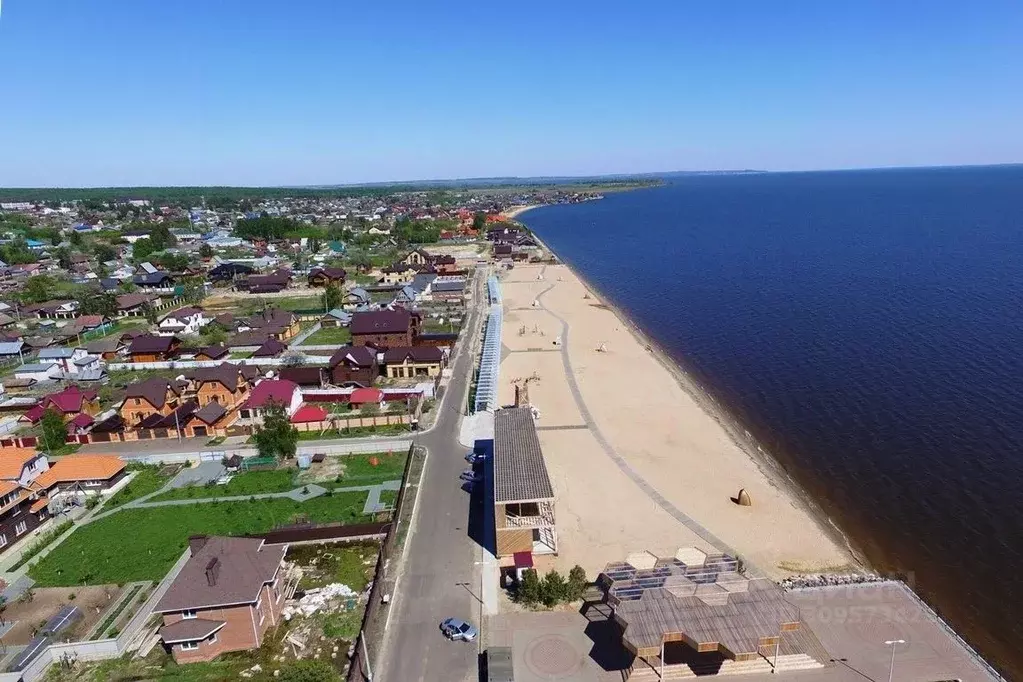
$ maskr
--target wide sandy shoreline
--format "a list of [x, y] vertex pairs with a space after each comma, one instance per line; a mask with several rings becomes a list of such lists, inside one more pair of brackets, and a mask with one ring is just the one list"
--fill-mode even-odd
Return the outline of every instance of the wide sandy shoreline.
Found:
[[[602, 400], [592, 400], [593, 421], [627, 462], [664, 497], [774, 579], [798, 573], [862, 570], [868, 565], [840, 530], [770, 454], [760, 448], [741, 423], [711, 397], [679, 363], [591, 283], [566, 264], [547, 270], [547, 281], [527, 284], [535, 275], [532, 267], [517, 266], [507, 277], [506, 290], [511, 289], [511, 323], [506, 325], [506, 346], [520, 342], [511, 335], [516, 324], [533, 322], [534, 333], [543, 327], [543, 311], [523, 310], [524, 296], [516, 296], [515, 289], [528, 288], [527, 298], [542, 295], [544, 304], [585, 336], [608, 329], [607, 321], [594, 318], [598, 311], [608, 312], [629, 340], [608, 338], [610, 352], [592, 355], [592, 348], [569, 343], [574, 373], [585, 394], [594, 396], [619, 389], [628, 368], [643, 365], [640, 375], [653, 392], [668, 380], [685, 396], [659, 394], [653, 404], [617, 404], [613, 413], [600, 414]], [[543, 411], [542, 423], [569, 424], [580, 420], [569, 401], [547, 383], [557, 367], [552, 359], [519, 347], [532, 358], [508, 356], [511, 367], [502, 367], [502, 380], [538, 366], [545, 379], [530, 389], [532, 401]], [[541, 434], [546, 456], [551, 460], [556, 489], [560, 475], [565, 487], [574, 487], [577, 476], [561, 471], [562, 457], [569, 472], [578, 470], [579, 463], [560, 452], [592, 446], [576, 437]], [[622, 551], [670, 551], [670, 547], [639, 546], [666, 534], [676, 535], [662, 519], [661, 525], [652, 521], [649, 534], [622, 521], [621, 534], [631, 539], [622, 540]], [[743, 508], [720, 501], [726, 488], [734, 495], [740, 486], [752, 490], [754, 506]], [[689, 470], [725, 487], [711, 493], [703, 489], [709, 486], [677, 481]], [[569, 288], [573, 279], [591, 297], [566, 295], [554, 301], [555, 285]], [[581, 527], [591, 523], [585, 515], [600, 514], [600, 508], [581, 510], [577, 522]], [[608, 494], [634, 486], [625, 479], [608, 484]], [[632, 496], [621, 502], [625, 506], [643, 506], [646, 501]], [[614, 542], [604, 537], [604, 554], [613, 552]], [[532, 207], [517, 207], [506, 215], [520, 215]], [[583, 536], [590, 545], [596, 538], [584, 528]], [[594, 361], [601, 364], [601, 372], [593, 374]], [[619, 557], [601, 556], [598, 561], [612, 561]], [[692, 544], [701, 545], [701, 539], [693, 534]], [[607, 523], [608, 519], [592, 519], [593, 523]], [[686, 533], [677, 533], [681, 545]], [[567, 563], [575, 563], [570, 550]]]

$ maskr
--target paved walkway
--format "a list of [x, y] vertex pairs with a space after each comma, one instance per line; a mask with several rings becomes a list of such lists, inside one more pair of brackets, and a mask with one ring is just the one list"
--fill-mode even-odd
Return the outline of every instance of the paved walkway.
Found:
[[[573, 369], [569, 346], [570, 324], [544, 304], [543, 298], [556, 284], [552, 284], [535, 297], [541, 308], [562, 324], [561, 342], [561, 350], [566, 380], [584, 423], [590, 430], [603, 451], [648, 497], [666, 512], [711, 545], [734, 556], [738, 555], [727, 544], [702, 525], [679, 509], [662, 495], [641, 476], [615, 449], [606, 438], [593, 418], [580, 389]], [[746, 562], [747, 571], [754, 568]]]
[[302, 350], [298, 348], [302, 343], [306, 339], [321, 329], [321, 323], [317, 322], [316, 324], [291, 339], [288, 343], [289, 349], [294, 350]]

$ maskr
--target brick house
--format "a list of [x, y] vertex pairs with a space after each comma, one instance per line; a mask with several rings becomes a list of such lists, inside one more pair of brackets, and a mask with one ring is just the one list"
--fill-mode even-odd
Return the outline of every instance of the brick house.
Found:
[[164, 617], [159, 633], [165, 647], [178, 663], [209, 661], [226, 652], [256, 649], [261, 646], [265, 633], [280, 622], [285, 590], [282, 567], [287, 545], [267, 546], [262, 539], [222, 537], [190, 538], [190, 557], [154, 610]]
[[212, 402], [217, 403], [229, 410], [244, 400], [250, 390], [251, 385], [260, 374], [257, 367], [224, 363], [216, 367], [196, 368], [186, 375], [191, 381], [195, 399], [199, 406], [205, 406]]
[[413, 346], [419, 331], [421, 320], [419, 313], [401, 309], [353, 313], [350, 327], [353, 345], [358, 346], [372, 345], [384, 348], [403, 346]]
[[342, 385], [350, 383], [357, 383], [363, 386], [371, 386], [380, 373], [376, 350], [365, 346], [348, 346], [339, 348], [329, 360], [328, 367], [330, 382], [336, 385]]
[[144, 381], [131, 384], [126, 388], [126, 396], [120, 408], [120, 415], [126, 425], [135, 425], [154, 414], [163, 415], [171, 414], [180, 404], [186, 384], [158, 377], [153, 377]]
[[297, 384], [292, 381], [279, 379], [262, 379], [251, 392], [247, 400], [241, 404], [239, 414], [240, 418], [252, 424], [262, 424], [264, 410], [272, 403], [278, 403], [284, 405], [286, 415], [290, 417], [296, 412], [303, 402], [302, 394]]
[[181, 344], [180, 340], [174, 336], [159, 336], [147, 334], [134, 337], [129, 348], [129, 354], [132, 362], [154, 362], [170, 360], [176, 355]]
[[231, 424], [236, 415], [228, 415], [228, 411], [223, 405], [212, 401], [201, 407], [195, 399], [188, 399], [168, 415], [153, 414], [138, 424], [137, 428], [155, 431], [155, 437], [170, 437], [178, 433], [183, 437], [204, 437], [212, 435], [224, 435], [221, 430]]
[[110, 455], [74, 454], [61, 458], [35, 479], [32, 486], [42, 494], [51, 498], [57, 493], [72, 492], [99, 493], [110, 489], [123, 479], [126, 474], [125, 462], [118, 457]]
[[12, 480], [2, 480], [0, 484], [0, 552], [4, 551], [13, 543], [41, 525], [49, 516], [46, 497]]
[[383, 359], [386, 376], [392, 378], [434, 377], [440, 375], [444, 362], [444, 353], [440, 348], [428, 346], [420, 347], [393, 347], [384, 352]]

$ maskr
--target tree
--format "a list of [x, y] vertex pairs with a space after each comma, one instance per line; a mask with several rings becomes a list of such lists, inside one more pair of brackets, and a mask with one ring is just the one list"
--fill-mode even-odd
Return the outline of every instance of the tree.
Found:
[[80, 313], [84, 315], [101, 315], [107, 317], [114, 317], [118, 311], [117, 299], [116, 295], [106, 292], [102, 292], [85, 296], [80, 299]]
[[340, 682], [341, 678], [338, 672], [328, 663], [324, 661], [306, 659], [308, 660], [297, 660], [281, 667], [279, 679], [283, 682]]
[[308, 242], [308, 248], [311, 253], [314, 254], [318, 253], [321, 247], [321, 244], [319, 238], [311, 238]]
[[65, 445], [67, 432], [64, 420], [60, 413], [51, 407], [49, 407], [43, 413], [40, 424], [44, 446], [49, 454], [52, 450], [61, 448]]
[[217, 345], [225, 343], [228, 337], [226, 330], [218, 324], [209, 324], [204, 327], [200, 333], [200, 337], [205, 345]]
[[472, 227], [476, 230], [482, 230], [486, 227], [487, 215], [485, 212], [480, 211], [475, 213], [473, 217]]
[[321, 297], [321, 301], [324, 307], [325, 311], [329, 311], [341, 306], [343, 299], [343, 293], [339, 285], [333, 282], [327, 284]]
[[156, 324], [157, 320], [157, 313], [155, 309], [148, 301], [143, 304], [142, 308], [145, 319], [151, 324]]
[[46, 275], [35, 275], [27, 279], [21, 291], [21, 298], [24, 303], [40, 303], [51, 299], [57, 286], [57, 282], [53, 277]]
[[56, 259], [60, 268], [65, 271], [70, 270], [72, 265], [70, 257], [71, 253], [67, 247], [58, 247], [52, 252], [52, 256]]
[[372, 261], [369, 255], [362, 251], [361, 251], [351, 253], [349, 260], [351, 264], [356, 270], [357, 272], [364, 273], [369, 271], [372, 266]]
[[81, 233], [76, 230], [72, 230], [69, 236], [69, 241], [71, 245], [77, 247], [81, 247], [83, 243], [83, 238]]
[[516, 600], [520, 603], [527, 606], [534, 606], [540, 602], [541, 596], [541, 584], [537, 572], [531, 568], [524, 571], [516, 592]]
[[133, 244], [132, 251], [132, 258], [135, 263], [141, 263], [147, 261], [152, 253], [158, 251], [152, 239], [148, 238], [143, 238], [138, 240]]
[[567, 585], [564, 578], [555, 570], [551, 569], [545, 576], [540, 587], [540, 600], [546, 607], [552, 607], [561, 602], [566, 600], [567, 594]]
[[93, 251], [96, 258], [100, 263], [108, 261], [112, 261], [117, 259], [117, 252], [111, 245], [102, 243], [96, 243], [93, 247]]
[[284, 405], [277, 401], [270, 401], [263, 411], [263, 422], [253, 437], [260, 457], [272, 457], [276, 459], [290, 459], [296, 455], [299, 432], [290, 422]]
[[585, 571], [581, 566], [575, 565], [569, 572], [566, 594], [566, 601], [572, 602], [580, 600], [588, 585], [588, 583]]
[[205, 243], [200, 246], [199, 250], [199, 254], [201, 258], [206, 259], [211, 259], [214, 255], [214, 251], [212, 247], [208, 244]]
[[7, 244], [0, 246], [0, 259], [10, 265], [19, 264], [35, 263], [38, 259], [37, 255], [29, 248], [25, 239], [21, 238], [17, 238]]

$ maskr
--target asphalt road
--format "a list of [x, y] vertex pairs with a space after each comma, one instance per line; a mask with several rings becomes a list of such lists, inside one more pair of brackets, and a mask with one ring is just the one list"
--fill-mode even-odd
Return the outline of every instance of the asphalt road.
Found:
[[[449, 642], [440, 633], [438, 625], [446, 617], [457, 617], [479, 625], [480, 566], [475, 565], [479, 549], [468, 533], [470, 497], [460, 489], [459, 474], [468, 466], [464, 459], [465, 450], [458, 442], [458, 432], [466, 386], [472, 373], [471, 343], [466, 343], [453, 365], [453, 374], [435, 428], [414, 440], [429, 452], [404, 565], [398, 585], [379, 667], [374, 673], [374, 682], [454, 682], [477, 679], [478, 643]], [[477, 294], [467, 333], [476, 334], [481, 320], [480, 293], [485, 303], [485, 277], [475, 283]]]

